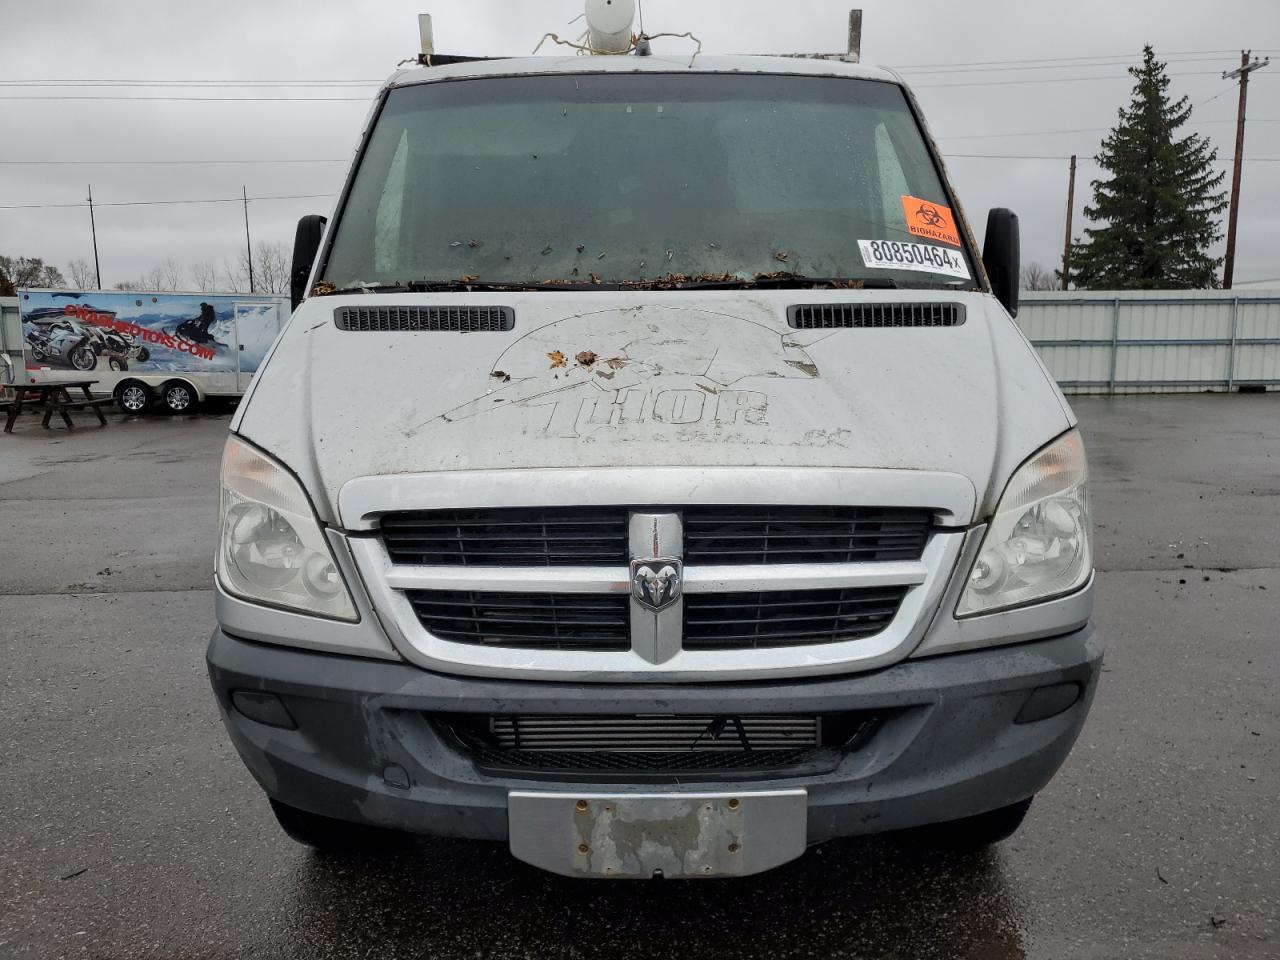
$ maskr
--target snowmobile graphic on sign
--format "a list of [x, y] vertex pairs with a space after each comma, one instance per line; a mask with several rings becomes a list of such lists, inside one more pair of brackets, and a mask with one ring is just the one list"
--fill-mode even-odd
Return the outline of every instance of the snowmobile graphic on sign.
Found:
[[[20, 313], [28, 370], [133, 371], [140, 373], [179, 371], [198, 373], [255, 372], [277, 331], [274, 300], [233, 296], [44, 291], [20, 291]], [[253, 310], [267, 308], [273, 319], [261, 336], [242, 323], [246, 306]]]

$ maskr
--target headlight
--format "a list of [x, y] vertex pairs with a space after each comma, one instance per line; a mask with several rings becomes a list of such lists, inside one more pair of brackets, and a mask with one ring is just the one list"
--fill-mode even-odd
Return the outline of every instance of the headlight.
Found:
[[1092, 572], [1091, 530], [1085, 453], [1078, 432], [1072, 430], [1040, 451], [1014, 473], [999, 503], [958, 604], [956, 616], [965, 617], [1035, 603], [1072, 592], [1084, 584]]
[[235, 436], [228, 439], [222, 460], [220, 538], [217, 572], [220, 584], [229, 593], [247, 600], [333, 619], [357, 621], [353, 602], [309, 501], [296, 479], [281, 465]]

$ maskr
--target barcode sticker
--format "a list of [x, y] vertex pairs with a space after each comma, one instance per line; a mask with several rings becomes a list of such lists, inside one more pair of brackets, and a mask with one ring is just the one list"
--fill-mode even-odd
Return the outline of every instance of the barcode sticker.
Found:
[[971, 275], [962, 253], [930, 244], [882, 240], [859, 240], [858, 243], [865, 267], [877, 269], [890, 269], [943, 274], [964, 279], [971, 279]]

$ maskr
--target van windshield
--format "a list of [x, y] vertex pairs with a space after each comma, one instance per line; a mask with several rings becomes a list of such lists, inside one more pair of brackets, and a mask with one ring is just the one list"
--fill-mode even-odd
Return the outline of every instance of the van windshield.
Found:
[[894, 84], [871, 80], [767, 75], [634, 73], [546, 75], [425, 83], [391, 90], [361, 159], [335, 231], [323, 278], [337, 287], [467, 281], [485, 284], [627, 284], [653, 280], [749, 282], [788, 276], [850, 280], [888, 280], [899, 286], [974, 285], [973, 261], [903, 91]]

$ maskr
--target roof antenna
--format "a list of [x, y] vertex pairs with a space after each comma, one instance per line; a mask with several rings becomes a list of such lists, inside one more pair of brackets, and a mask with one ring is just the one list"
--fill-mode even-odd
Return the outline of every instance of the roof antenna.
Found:
[[644, 29], [643, 10], [642, 0], [637, 0], [637, 8], [639, 20], [639, 32], [636, 39], [634, 52], [636, 56], [650, 56], [652, 52], [649, 39]]
[[588, 27], [587, 46], [594, 54], [624, 54], [632, 51], [634, 40], [632, 29], [636, 11], [636, 0], [586, 0], [585, 15]]

